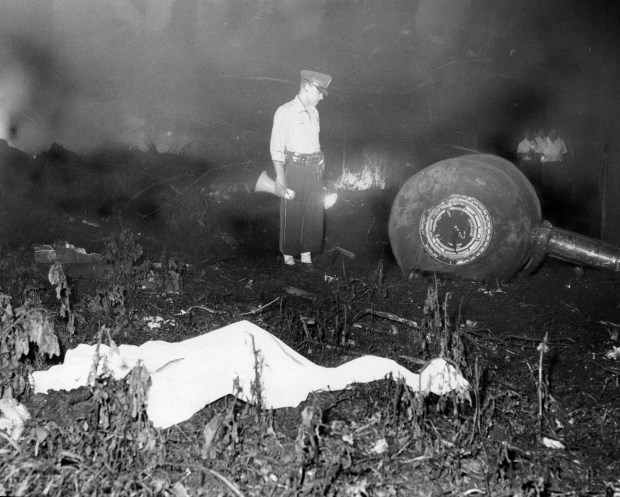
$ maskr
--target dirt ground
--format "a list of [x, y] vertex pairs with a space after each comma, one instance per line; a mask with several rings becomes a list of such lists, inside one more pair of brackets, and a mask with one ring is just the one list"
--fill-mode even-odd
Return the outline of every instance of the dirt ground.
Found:
[[[5, 146], [3, 152], [2, 223], [2, 257], [27, 262], [43, 287], [48, 266], [34, 263], [32, 246], [62, 241], [102, 254], [113, 231], [131, 230], [150, 262], [173, 262], [183, 285], [175, 290], [161, 285], [138, 292], [125, 322], [112, 330], [116, 343], [140, 343], [155, 339], [176, 341], [227, 325], [242, 316], [273, 333], [302, 354], [320, 365], [336, 365], [366, 354], [389, 357], [414, 370], [439, 351], [423, 335], [429, 332], [428, 290], [436, 291], [436, 300], [441, 306], [442, 326], [458, 333], [466, 355], [461, 365], [476, 393], [468, 414], [484, 425], [469, 442], [451, 423], [450, 413], [438, 418], [429, 416], [425, 426], [438, 434], [434, 452], [408, 445], [377, 459], [348, 454], [349, 465], [339, 462], [338, 476], [328, 479], [331, 465], [315, 463], [303, 482], [282, 484], [284, 476], [294, 461], [273, 453], [260, 455], [255, 446], [252, 461], [228, 454], [218, 461], [175, 449], [186, 435], [200, 432], [219, 407], [209, 406], [168, 436], [180, 438], [168, 450], [170, 479], [181, 481], [189, 489], [209, 488], [219, 495], [258, 495], [619, 495], [620, 455], [620, 365], [605, 354], [620, 346], [620, 275], [548, 259], [532, 277], [517, 277], [506, 283], [451, 280], [403, 274], [391, 256], [386, 224], [396, 188], [383, 191], [341, 192], [336, 206], [326, 212], [325, 251], [316, 255], [313, 273], [284, 266], [277, 250], [278, 200], [270, 195], [253, 193], [253, 182], [261, 170], [243, 163], [217, 168], [191, 159], [156, 153], [109, 153], [85, 157], [57, 147], [34, 159]], [[323, 453], [335, 458], [330, 438], [343, 436], [338, 427], [368, 424], [368, 413], [383, 410], [394, 401], [393, 390], [363, 386], [351, 393], [345, 402], [330, 393], [320, 398], [329, 432], [322, 435]], [[81, 404], [51, 395], [27, 399], [36, 419], [55, 419], [60, 425], [80, 416], [67, 407]], [[272, 413], [272, 425], [282, 445], [289, 448], [299, 435], [299, 409]], [[67, 266], [74, 300], [79, 301], [97, 285], [97, 272], [75, 266]], [[97, 323], [84, 319], [63, 345], [67, 348], [97, 340]], [[135, 323], [149, 314], [177, 321], [153, 330]], [[2, 279], [2, 290], [18, 300], [28, 284]], [[268, 480], [252, 480], [248, 466], [278, 476], [280, 485]], [[459, 460], [457, 472], [444, 471], [448, 462], [432, 458], [449, 452]], [[204, 482], [206, 467], [224, 475], [233, 488], [207, 474], [211, 487]], [[177, 313], [192, 306], [202, 306], [218, 313], [198, 309], [182, 318]], [[307, 486], [313, 470], [315, 480], [331, 481], [331, 486]], [[186, 473], [197, 465], [203, 465], [202, 481]], [[564, 448], [547, 448], [542, 438], [561, 442]], [[425, 453], [438, 471], [425, 470]], [[276, 303], [257, 314], [252, 311], [276, 299]], [[546, 336], [548, 350], [541, 356], [540, 345]], [[245, 437], [257, 436], [246, 427]]]

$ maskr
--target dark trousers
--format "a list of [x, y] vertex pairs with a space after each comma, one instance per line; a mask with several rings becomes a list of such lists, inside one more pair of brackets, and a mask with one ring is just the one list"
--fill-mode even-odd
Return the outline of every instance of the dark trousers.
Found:
[[558, 200], [564, 200], [568, 199], [572, 191], [572, 177], [571, 179], [569, 164], [565, 161], [559, 161], [557, 162], [547, 162], [542, 164], [542, 173], [541, 177], [542, 181], [542, 187], [544, 191], [557, 201]]
[[535, 188], [539, 188], [541, 181], [541, 164], [539, 160], [523, 160], [520, 162], [521, 170], [527, 178], [533, 185]]
[[324, 196], [321, 166], [313, 165], [298, 165], [286, 163], [285, 168], [287, 187], [295, 192], [294, 200], [281, 199], [280, 212], [280, 249], [283, 254], [296, 256], [304, 252], [317, 252], [322, 249], [323, 235], [323, 220], [324, 216], [323, 197]]

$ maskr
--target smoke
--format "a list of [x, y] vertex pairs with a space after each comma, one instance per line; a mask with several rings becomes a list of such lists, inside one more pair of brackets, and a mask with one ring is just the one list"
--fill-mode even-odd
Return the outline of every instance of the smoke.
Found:
[[[489, 144], [497, 136], [517, 136], [529, 120], [561, 120], [560, 127], [576, 116], [592, 124], [592, 113], [610, 108], [603, 95], [596, 95], [587, 86], [616, 77], [608, 58], [615, 46], [611, 35], [593, 42], [599, 23], [586, 30], [583, 25], [564, 22], [570, 16], [581, 21], [586, 15], [577, 1], [516, 3], [504, 0], [381, 0], [100, 0], [88, 3], [82, 0], [3, 0], [0, 47], [0, 138], [8, 138], [19, 147], [31, 151], [42, 150], [55, 141], [72, 150], [88, 151], [112, 144], [143, 149], [154, 145], [159, 151], [189, 151], [205, 157], [231, 150], [241, 154], [242, 142], [260, 144], [266, 152], [273, 113], [278, 105], [295, 94], [300, 69], [314, 69], [334, 75], [329, 98], [321, 105], [323, 143], [383, 137], [414, 140], [457, 133], [489, 134]], [[597, 23], [605, 18], [602, 12], [590, 14]]]
[[59, 89], [62, 85], [61, 81], [54, 82], [52, 55], [42, 39], [37, 40], [23, 33], [13, 34], [8, 30], [3, 30], [0, 39], [0, 138], [12, 144], [18, 143], [25, 144], [32, 138], [41, 139], [53, 123], [54, 103], [59, 100], [53, 97], [54, 88]]
[[[325, 0], [263, 1], [257, 3], [240, 0], [103, 0], [96, 2], [77, 0], [57, 0], [42, 2], [31, 0], [5, 0], [0, 25], [4, 36], [0, 40], [0, 138], [8, 138], [19, 148], [36, 151], [46, 148], [54, 141], [76, 151], [87, 151], [109, 145], [119, 145], [140, 148], [154, 146], [161, 152], [191, 150], [205, 156], [223, 144], [214, 145], [222, 129], [233, 134], [235, 140], [246, 131], [263, 135], [271, 125], [267, 121], [262, 130], [256, 130], [256, 121], [270, 120], [272, 109], [259, 109], [239, 88], [230, 88], [231, 78], [269, 76], [275, 79], [296, 78], [299, 68], [295, 63], [285, 68], [287, 58], [294, 52], [288, 42], [302, 44], [316, 37], [325, 12]], [[276, 84], [276, 91], [281, 92], [282, 86]]]
[[0, 139], [11, 141], [16, 134], [16, 129], [17, 113], [27, 105], [31, 89], [31, 82], [29, 73], [25, 67], [9, 54], [4, 54], [0, 63]]
[[[77, 0], [56, 0], [45, 2], [30, 0], [5, 0], [0, 27], [4, 35], [0, 42], [0, 138], [9, 138], [12, 144], [29, 151], [41, 150], [56, 142], [76, 151], [88, 151], [112, 144], [144, 149], [154, 145], [159, 151], [191, 151], [207, 156], [218, 148], [236, 145], [222, 142], [227, 139], [236, 140], [248, 133], [265, 140], [273, 110], [269, 92], [282, 95], [282, 84], [260, 83], [247, 92], [243, 84], [232, 89], [230, 85], [249, 77], [266, 77], [295, 81], [301, 67], [297, 53], [312, 53], [316, 62], [316, 43], [325, 14], [327, 0], [262, 1], [254, 3], [243, 0], [103, 0], [96, 2]], [[252, 98], [257, 89], [268, 104], [259, 108]], [[222, 129], [232, 137], [221, 139]], [[309, 42], [314, 47], [309, 51], [303, 48]]]

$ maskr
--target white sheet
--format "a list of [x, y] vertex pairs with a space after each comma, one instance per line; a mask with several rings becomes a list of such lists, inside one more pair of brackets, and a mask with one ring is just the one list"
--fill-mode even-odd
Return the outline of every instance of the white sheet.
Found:
[[[318, 366], [302, 356], [265, 330], [247, 321], [240, 321], [214, 331], [180, 342], [149, 341], [140, 346], [121, 345], [117, 348], [101, 345], [98, 374], [110, 374], [117, 379], [122, 378], [141, 360], [150, 374], [152, 383], [147, 397], [147, 414], [155, 427], [166, 428], [186, 420], [206, 405], [228, 394], [235, 394], [244, 401], [253, 402], [251, 384], [255, 380], [257, 359], [260, 372], [263, 405], [268, 408], [295, 407], [312, 392], [341, 390], [353, 383], [362, 383], [382, 379], [391, 374], [394, 379], [403, 379], [409, 387], [417, 391], [429, 391], [441, 395], [456, 389], [466, 391], [470, 385], [452, 366], [442, 359], [435, 359], [419, 374], [413, 373], [389, 359], [372, 356], [364, 356], [334, 368]], [[51, 390], [68, 390], [88, 385], [96, 350], [95, 346], [81, 344], [67, 352], [64, 363], [32, 374], [33, 387], [36, 393], [45, 393]]]

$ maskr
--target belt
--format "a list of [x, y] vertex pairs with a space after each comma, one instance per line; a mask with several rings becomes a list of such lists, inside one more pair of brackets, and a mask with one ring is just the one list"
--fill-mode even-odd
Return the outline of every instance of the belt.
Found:
[[286, 164], [290, 164], [306, 166], [316, 166], [322, 164], [324, 157], [323, 152], [318, 152], [310, 154], [305, 154], [286, 151], [285, 156]]

